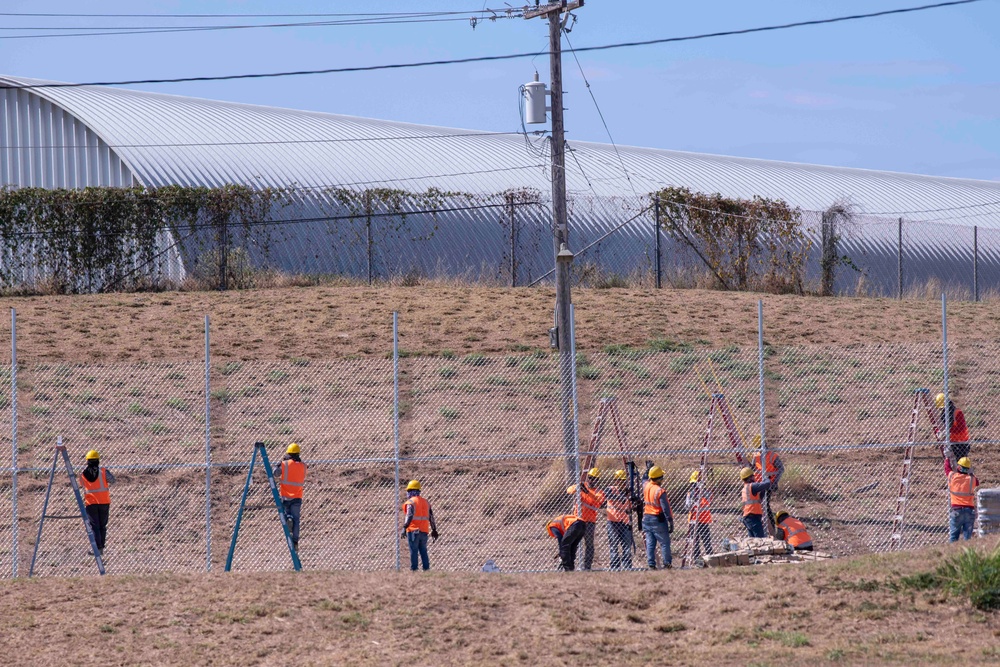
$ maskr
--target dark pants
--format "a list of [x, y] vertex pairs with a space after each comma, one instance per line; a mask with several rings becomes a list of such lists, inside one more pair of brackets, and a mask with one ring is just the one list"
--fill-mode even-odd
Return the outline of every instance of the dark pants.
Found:
[[291, 534], [293, 545], [296, 549], [298, 548], [300, 525], [302, 498], [290, 499], [282, 498], [283, 511], [285, 515], [288, 528]]
[[590, 570], [594, 559], [595, 551], [595, 540], [596, 522], [585, 522], [584, 545], [583, 570]]
[[584, 537], [587, 524], [581, 521], [576, 521], [567, 529], [559, 544], [559, 552], [561, 563], [561, 569], [572, 572], [575, 568], [575, 560], [579, 543]]
[[610, 551], [610, 569], [632, 569], [632, 553], [633, 535], [630, 523], [607, 521], [607, 535]]
[[968, 456], [970, 448], [970, 442], [952, 442], [950, 446], [953, 455], [956, 460]]
[[86, 506], [86, 510], [90, 524], [94, 533], [96, 545], [99, 550], [103, 551], [105, 545], [110, 504], [92, 504]]
[[418, 555], [421, 562], [423, 570], [429, 570], [429, 557], [427, 548], [428, 534], [418, 530], [407, 532], [407, 540], [410, 553], [410, 563], [412, 572], [418, 570]]
[[701, 546], [704, 546], [705, 555], [712, 553], [711, 536], [710, 524], [704, 523], [696, 523], [695, 528], [693, 546], [692, 560], [697, 560], [701, 554]]
[[754, 514], [743, 516], [743, 524], [747, 529], [749, 537], [754, 538], [763, 538], [768, 537], [763, 526], [763, 519], [762, 515]]

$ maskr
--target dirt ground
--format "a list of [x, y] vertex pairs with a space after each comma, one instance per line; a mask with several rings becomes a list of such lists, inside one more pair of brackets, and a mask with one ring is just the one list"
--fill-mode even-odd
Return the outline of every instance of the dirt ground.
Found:
[[[27, 361], [71, 360], [80, 363], [121, 361], [199, 359], [204, 358], [204, 315], [211, 315], [213, 356], [236, 359], [333, 358], [355, 355], [383, 356], [391, 350], [392, 310], [400, 312], [401, 348], [408, 353], [435, 355], [443, 351], [492, 353], [547, 346], [554, 294], [548, 287], [511, 289], [424, 286], [416, 287], [296, 287], [254, 291], [122, 294], [4, 298], [0, 305], [18, 309], [21, 358]], [[609, 344], [641, 345], [658, 338], [690, 343], [702, 341], [712, 346], [756, 344], [756, 299], [764, 298], [767, 342], [786, 345], [935, 341], [940, 339], [940, 305], [933, 301], [782, 296], [695, 290], [607, 289], [575, 289], [578, 350], [598, 350]], [[949, 336], [956, 341], [1000, 339], [1000, 316], [996, 303], [951, 303]]]
[[1000, 659], [1000, 614], [976, 612], [966, 602], [937, 591], [918, 591], [898, 586], [900, 576], [933, 569], [955, 546], [894, 555], [870, 556], [826, 563], [690, 571], [519, 575], [490, 574], [326, 573], [215, 574], [0, 581], [0, 615], [4, 620], [3, 646], [20, 664], [193, 665], [392, 665], [415, 664], [637, 665], [938, 664], [996, 664]]

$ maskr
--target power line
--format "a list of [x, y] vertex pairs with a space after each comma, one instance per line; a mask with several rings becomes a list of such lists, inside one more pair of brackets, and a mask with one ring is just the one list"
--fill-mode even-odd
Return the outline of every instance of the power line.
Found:
[[[433, 66], [509, 60], [536, 57], [537, 52], [521, 53], [378, 65], [359, 66], [279, 72], [230, 75], [106, 81], [83, 83], [53, 83], [22, 85], [2, 85], [0, 89], [70, 88], [90, 86], [107, 86], [256, 79], [403, 69]], [[909, 13], [981, 2], [983, 0], [951, 0], [951, 1], [876, 12], [734, 30], [716, 32], [685, 36], [626, 42], [571, 49], [571, 53], [579, 53], [692, 41], [722, 37], [768, 32], [803, 27], [829, 24]]]
[[353, 13], [175, 13], [41, 13], [19, 12], [0, 12], [0, 16], [16, 17], [77, 18], [293, 18], [316, 17], [353, 17], [382, 16], [389, 17], [423, 15], [462, 15], [472, 13], [505, 13], [507, 9], [493, 11], [484, 7], [480, 10], [472, 10], [468, 12], [456, 11], [428, 12], [375, 12]]

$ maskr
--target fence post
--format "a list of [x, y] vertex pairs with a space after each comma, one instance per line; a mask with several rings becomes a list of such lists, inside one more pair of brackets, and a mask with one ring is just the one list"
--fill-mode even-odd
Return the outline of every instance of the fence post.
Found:
[[397, 505], [399, 497], [400, 477], [400, 449], [399, 408], [399, 359], [398, 312], [393, 311], [393, 399], [394, 403], [393, 414], [394, 456], [395, 471], [394, 476], [395, 482], [393, 500], [393, 514], [395, 518], [395, 530], [393, 535], [395, 547], [395, 569], [399, 572], [401, 564], [399, 511]]
[[574, 483], [576, 488], [576, 515], [581, 517], [582, 505], [582, 476], [580, 466], [580, 448], [578, 414], [579, 409], [578, 400], [576, 366], [575, 326], [574, 307], [571, 303], [569, 309], [570, 338], [572, 357], [571, 384], [572, 390], [573, 414], [574, 469], [575, 473]]
[[758, 347], [759, 413], [762, 459], [766, 452], [765, 426], [766, 418], [764, 378], [765, 380], [764, 354], [763, 331], [763, 304], [762, 300], [758, 300]]
[[228, 219], [224, 217], [221, 223], [218, 236], [219, 248], [219, 291], [225, 291], [228, 289], [228, 248], [229, 244], [228, 237]]
[[660, 205], [659, 196], [657, 195], [654, 201], [654, 228], [655, 250], [655, 284], [657, 289], [662, 289], [661, 249], [660, 214]]
[[949, 379], [948, 346], [947, 331], [947, 300], [946, 295], [943, 291], [941, 297], [942, 319], [943, 370], [943, 391], [945, 399], [944, 420], [944, 430], [946, 451], [949, 458], [953, 460], [951, 446], [951, 421]]
[[978, 226], [973, 226], [973, 277], [974, 299], [975, 303], [979, 301], [978, 256]]
[[897, 275], [897, 299], [902, 301], [903, 287], [902, 283], [903, 269], [903, 257], [902, 232], [903, 218], [898, 218], [898, 241], [897, 252], [898, 256]]
[[514, 193], [507, 193], [508, 210], [510, 229], [510, 272], [511, 276], [510, 287], [517, 287], [517, 270], [516, 255], [517, 233], [514, 197]]
[[12, 578], [18, 578], [19, 551], [18, 534], [18, 474], [17, 407], [18, 403], [17, 388], [16, 310], [11, 308], [11, 404], [12, 444], [12, 524], [11, 528], [12, 568]]
[[366, 190], [365, 195], [366, 231], [367, 261], [367, 270], [368, 284], [372, 285], [374, 277], [373, 255], [374, 251], [372, 229], [372, 214], [371, 193]]
[[204, 316], [205, 362], [204, 374], [205, 414], [205, 515], [206, 537], [206, 571], [211, 571], [211, 439], [210, 382], [210, 324], [209, 315]]

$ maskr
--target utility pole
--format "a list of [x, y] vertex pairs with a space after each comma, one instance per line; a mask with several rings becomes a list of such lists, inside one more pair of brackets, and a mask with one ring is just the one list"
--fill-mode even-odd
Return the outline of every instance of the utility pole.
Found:
[[562, 1], [528, 8], [524, 13], [524, 19], [543, 17], [548, 19], [549, 26], [551, 126], [551, 186], [554, 252], [556, 267], [555, 341], [560, 352], [562, 425], [564, 448], [567, 454], [567, 467], [572, 476], [576, 463], [569, 459], [574, 450], [575, 432], [572, 398], [573, 394], [573, 360], [571, 334], [571, 270], [573, 255], [569, 248], [566, 196], [565, 157], [561, 49], [561, 36], [564, 15], [584, 5], [584, 0]]

